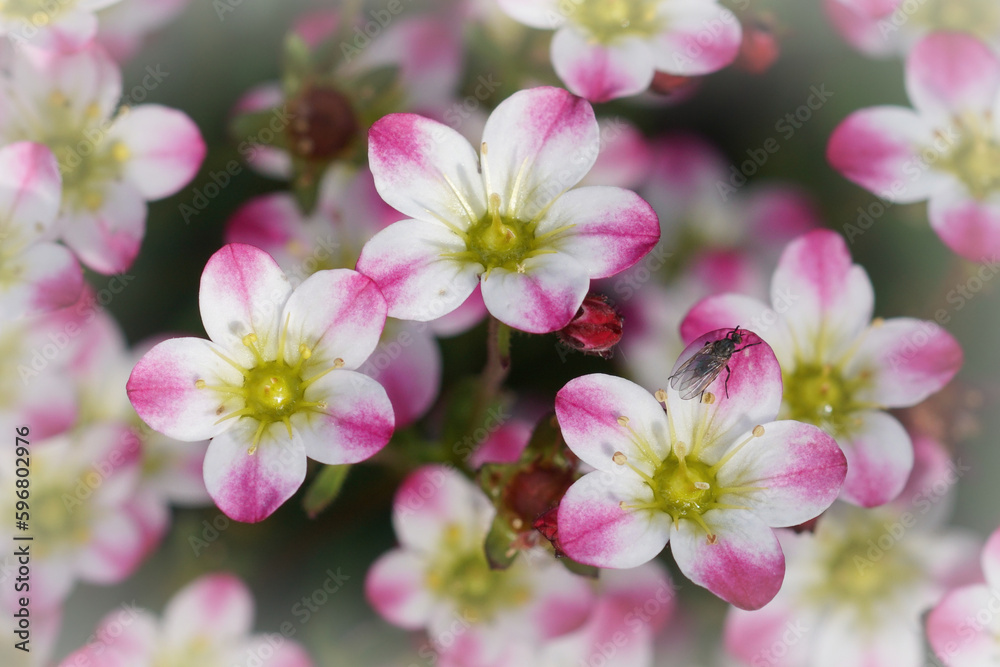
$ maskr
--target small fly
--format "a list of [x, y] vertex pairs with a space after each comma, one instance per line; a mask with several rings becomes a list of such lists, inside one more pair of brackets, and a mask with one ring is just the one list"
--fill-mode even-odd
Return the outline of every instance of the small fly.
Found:
[[726, 397], [728, 398], [728, 383], [731, 372], [728, 363], [732, 355], [760, 343], [760, 341], [745, 345], [741, 348], [736, 347], [742, 343], [746, 332], [741, 333], [739, 325], [730, 331], [725, 337], [715, 341], [707, 342], [703, 348], [690, 358], [672, 375], [668, 378], [670, 386], [680, 394], [681, 399], [687, 400], [704, 393], [707, 388], [720, 374], [724, 367], [727, 373], [725, 384]]

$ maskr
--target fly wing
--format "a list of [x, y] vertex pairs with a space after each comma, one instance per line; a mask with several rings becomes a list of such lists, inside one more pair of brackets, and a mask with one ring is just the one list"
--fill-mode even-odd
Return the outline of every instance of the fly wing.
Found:
[[727, 363], [728, 359], [705, 350], [697, 353], [685, 362], [669, 379], [670, 386], [680, 394], [680, 398], [685, 400], [693, 398], [703, 392], [718, 376]]

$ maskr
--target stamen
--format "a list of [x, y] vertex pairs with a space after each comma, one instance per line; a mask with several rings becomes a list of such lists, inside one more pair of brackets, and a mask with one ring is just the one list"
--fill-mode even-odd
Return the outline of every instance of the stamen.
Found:
[[245, 377], [246, 379], [249, 375], [248, 371], [241, 365], [227, 356], [223, 354], [213, 347], [211, 347], [212, 351], [218, 356], [238, 371]]
[[258, 347], [259, 339], [255, 333], [249, 333], [241, 339], [242, 344], [250, 350], [255, 358], [257, 364], [263, 364], [265, 361]]
[[752, 431], [751, 435], [729, 451], [716, 463], [708, 470], [712, 474], [716, 473], [719, 469], [742, 449], [749, 442], [764, 435], [765, 431], [763, 425], [756, 425]]
[[284, 350], [287, 337], [287, 332], [290, 322], [290, 313], [288, 313], [279, 336], [277, 355], [276, 361], [279, 363], [284, 363]]
[[219, 419], [215, 423], [216, 425], [230, 419], [236, 418], [248, 415], [253, 415], [255, 411], [249, 407], [245, 407], [241, 409], [233, 412]]
[[487, 158], [488, 152], [488, 147], [486, 142], [481, 142], [481, 160], [482, 174], [485, 188], [487, 193], [491, 191], [491, 184], [490, 175]]
[[465, 211], [471, 223], [475, 223], [477, 219], [469, 203], [462, 192], [456, 187], [446, 173], [440, 171], [440, 175], [451, 190], [453, 194], [460, 203]]
[[251, 446], [248, 451], [248, 454], [252, 456], [256, 453], [263, 431], [265, 427], [265, 422], [261, 421], [259, 424], [254, 436], [252, 440]]
[[612, 458], [613, 462], [618, 465], [623, 465], [627, 463], [628, 459], [626, 455], [620, 451], [616, 451]]
[[666, 391], [662, 389], [658, 389], [654, 395], [657, 401], [663, 404], [667, 416], [669, 433], [671, 442], [675, 442], [677, 439], [674, 427], [674, 422], [671, 415], [668, 400], [668, 395]]
[[662, 461], [652, 450], [644, 439], [631, 427], [629, 418], [625, 416], [620, 416], [616, 421], [628, 431], [634, 444], [635, 444], [647, 461], [652, 463], [654, 468], [659, 467]]
[[715, 395], [711, 392], [705, 391], [702, 396], [701, 402], [705, 404], [710, 405], [714, 404], [716, 400]]
[[508, 214], [512, 214], [513, 210], [516, 209], [519, 199], [520, 191], [527, 168], [529, 158], [525, 157], [520, 166], [512, 188], [510, 194], [509, 205], [510, 203], [510, 210], [508, 210]]
[[[300, 384], [301, 391], [303, 391], [309, 386], [316, 381], [332, 371], [343, 367], [345, 363], [343, 359], [338, 357], [334, 359], [333, 364], [331, 367], [307, 379], [302, 380]], [[305, 405], [304, 403], [299, 405]]]

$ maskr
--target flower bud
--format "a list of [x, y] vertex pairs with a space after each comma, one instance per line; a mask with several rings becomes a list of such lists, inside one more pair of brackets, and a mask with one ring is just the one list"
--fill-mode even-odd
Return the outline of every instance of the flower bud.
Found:
[[354, 111], [347, 96], [333, 88], [322, 86], [309, 86], [289, 102], [288, 109], [292, 119], [287, 131], [289, 136], [292, 152], [304, 158], [314, 160], [325, 160], [334, 158], [350, 144], [358, 135], [359, 127]]
[[560, 340], [569, 347], [587, 353], [593, 353], [605, 358], [612, 356], [612, 348], [621, 341], [623, 318], [603, 295], [591, 293], [587, 295], [576, 314], [569, 324], [557, 333]]

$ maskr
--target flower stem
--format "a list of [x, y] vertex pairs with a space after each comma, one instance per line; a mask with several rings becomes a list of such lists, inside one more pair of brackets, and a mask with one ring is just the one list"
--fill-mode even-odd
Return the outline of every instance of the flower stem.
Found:
[[504, 382], [509, 373], [511, 364], [510, 347], [511, 328], [490, 315], [488, 322], [487, 341], [487, 360], [480, 377], [477, 393], [470, 414], [467, 431], [470, 436], [482, 425], [488, 408], [497, 397]]

